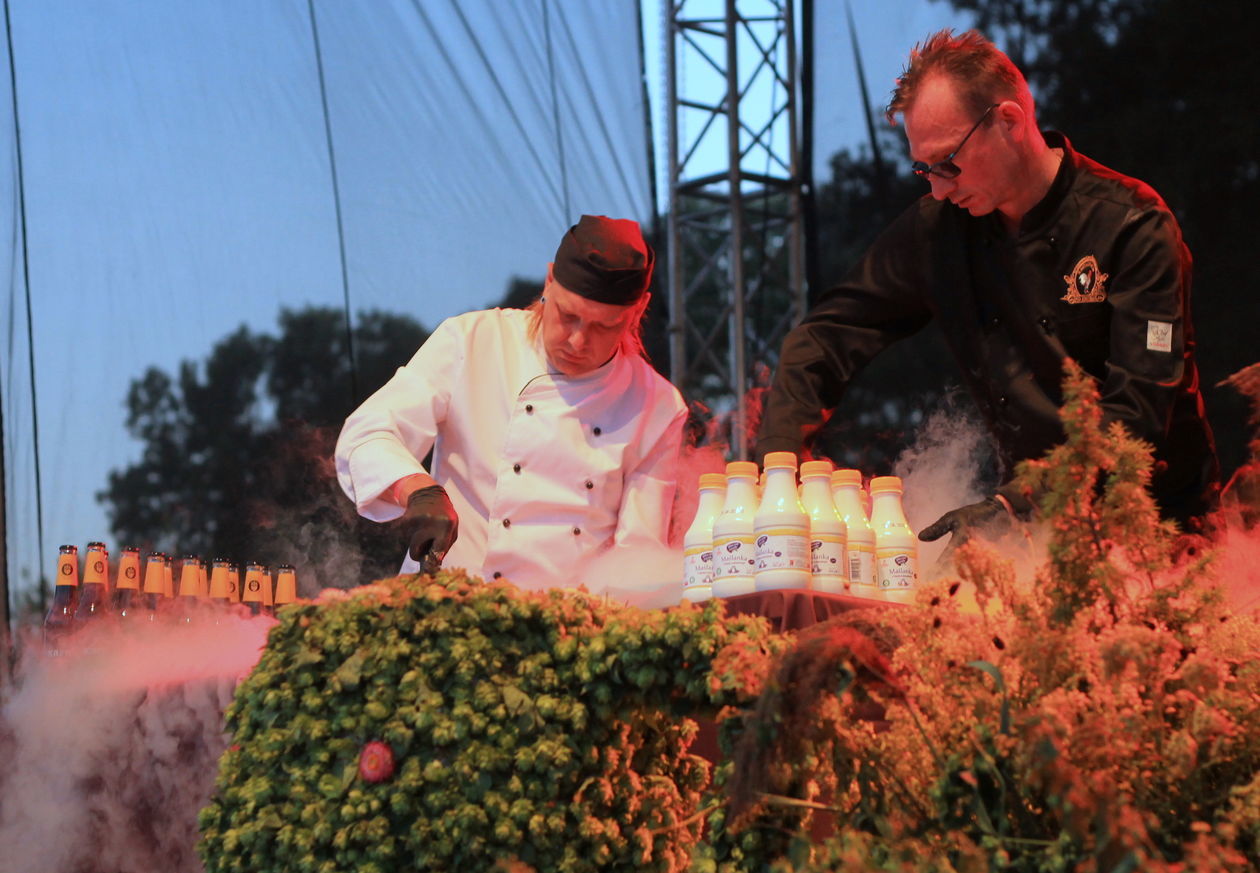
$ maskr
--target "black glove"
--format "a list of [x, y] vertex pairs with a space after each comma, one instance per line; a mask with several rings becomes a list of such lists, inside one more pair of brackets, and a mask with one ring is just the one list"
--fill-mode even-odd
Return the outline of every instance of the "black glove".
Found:
[[409, 547], [409, 555], [413, 560], [425, 562], [427, 568], [430, 564], [425, 559], [431, 554], [435, 557], [434, 566], [439, 563], [456, 540], [458, 531], [458, 517], [451, 502], [444, 489], [438, 484], [415, 490], [408, 498], [407, 507], [399, 522], [413, 531]]
[[949, 533], [953, 534], [949, 545], [958, 546], [965, 542], [979, 529], [997, 522], [1008, 522], [1010, 514], [1004, 504], [997, 497], [989, 497], [983, 501], [958, 508], [946, 513], [936, 521], [922, 530], [918, 535], [919, 540], [927, 542], [934, 541]]

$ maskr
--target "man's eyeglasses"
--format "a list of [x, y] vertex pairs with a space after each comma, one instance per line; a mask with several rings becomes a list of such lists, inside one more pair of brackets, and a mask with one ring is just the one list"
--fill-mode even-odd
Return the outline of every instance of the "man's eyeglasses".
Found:
[[953, 161], [971, 136], [999, 104], [994, 103], [989, 106], [953, 151], [942, 160], [931, 165], [918, 161], [913, 162], [911, 168], [916, 175], [926, 178], [930, 175], [934, 174], [943, 179], [951, 179], [957, 177], [963, 171]]

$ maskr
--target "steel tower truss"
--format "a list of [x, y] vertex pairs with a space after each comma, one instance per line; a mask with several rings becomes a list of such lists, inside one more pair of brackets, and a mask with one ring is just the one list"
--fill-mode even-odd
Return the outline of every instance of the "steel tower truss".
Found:
[[668, 103], [670, 300], [671, 379], [687, 397], [702, 400], [716, 413], [730, 416], [729, 442], [732, 456], [744, 460], [749, 454], [749, 390], [762, 385], [776, 361], [784, 333], [803, 316], [805, 304], [796, 37], [791, 0], [670, 0], [665, 31]]

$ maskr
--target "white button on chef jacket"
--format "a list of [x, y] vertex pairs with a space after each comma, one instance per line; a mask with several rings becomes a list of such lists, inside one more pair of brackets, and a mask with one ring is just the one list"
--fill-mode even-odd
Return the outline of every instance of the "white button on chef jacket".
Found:
[[[389, 522], [404, 511], [389, 498], [392, 483], [410, 474], [427, 472], [445, 488], [459, 517], [458, 538], [442, 564], [491, 579], [496, 572], [523, 588], [540, 589], [584, 584], [596, 594], [604, 588], [600, 579], [584, 577], [583, 570], [594, 557], [611, 548], [626, 551], [628, 562], [635, 547], [666, 548], [686, 408], [676, 389], [644, 360], [619, 353], [598, 370], [575, 378], [549, 371], [540, 336], [529, 338], [530, 312], [495, 309], [468, 313], [444, 321], [404, 367], [347, 418], [336, 447], [338, 481], [365, 518]], [[431, 472], [420, 464], [431, 447], [434, 452]], [[401, 572], [416, 572], [419, 566], [407, 556]]]

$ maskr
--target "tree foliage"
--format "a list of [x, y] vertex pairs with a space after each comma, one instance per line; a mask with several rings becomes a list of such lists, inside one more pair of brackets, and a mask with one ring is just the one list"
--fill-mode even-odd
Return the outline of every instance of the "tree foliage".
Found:
[[362, 313], [352, 333], [357, 371], [351, 371], [343, 313], [333, 308], [309, 307], [280, 312], [278, 334], [257, 333], [243, 326], [217, 343], [204, 362], [183, 361], [174, 374], [153, 367], [133, 382], [126, 398], [128, 431], [144, 446], [137, 462], [109, 474], [108, 485], [98, 497], [107, 505], [112, 531], [119, 542], [181, 554], [294, 564], [304, 590], [333, 579], [375, 578], [396, 569], [403, 543], [391, 528], [362, 520], [336, 484], [331, 453], [341, 424], [356, 405], [354, 384], [363, 396], [385, 382], [428, 336], [412, 318], [376, 312]]

